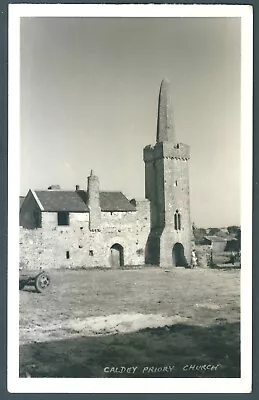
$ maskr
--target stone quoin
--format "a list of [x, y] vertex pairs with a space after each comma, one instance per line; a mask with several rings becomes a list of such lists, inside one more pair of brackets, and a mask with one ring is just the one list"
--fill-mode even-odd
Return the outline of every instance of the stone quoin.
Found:
[[20, 207], [20, 261], [29, 268], [37, 265], [45, 268], [74, 267], [121, 267], [125, 265], [160, 265], [166, 267], [185, 266], [190, 263], [192, 240], [189, 187], [189, 167], [190, 151], [187, 145], [177, 142], [175, 133], [170, 86], [168, 80], [163, 80], [160, 89], [158, 105], [157, 130], [156, 143], [145, 147], [143, 153], [145, 168], [145, 199], [137, 202], [134, 198], [130, 201], [120, 192], [102, 192], [99, 187], [99, 178], [91, 170], [86, 189], [81, 189], [77, 184], [74, 191], [62, 191], [58, 185], [51, 186], [46, 190], [29, 190]]

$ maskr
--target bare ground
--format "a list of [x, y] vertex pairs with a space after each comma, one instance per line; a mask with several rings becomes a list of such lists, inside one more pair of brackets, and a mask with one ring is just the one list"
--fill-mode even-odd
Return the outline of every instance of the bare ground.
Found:
[[[168, 271], [164, 269], [151, 268], [132, 270], [51, 270], [51, 285], [47, 291], [40, 294], [35, 293], [32, 288], [26, 288], [20, 291], [20, 375], [35, 377], [197, 377], [238, 377], [240, 373], [239, 368], [239, 327], [240, 309], [239, 305], [240, 281], [240, 270], [224, 271], [220, 270], [200, 269], [191, 270], [179, 268]], [[186, 369], [186, 365], [219, 365], [216, 370]], [[120, 368], [138, 366], [133, 375]], [[170, 369], [166, 366], [175, 367]]]

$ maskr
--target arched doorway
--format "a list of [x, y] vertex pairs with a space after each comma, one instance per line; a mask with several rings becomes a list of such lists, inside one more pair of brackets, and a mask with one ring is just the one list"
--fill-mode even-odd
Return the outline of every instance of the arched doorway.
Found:
[[177, 242], [173, 247], [172, 252], [173, 262], [175, 266], [181, 266], [185, 267], [187, 266], [187, 262], [184, 253], [184, 247], [181, 243]]
[[120, 244], [116, 243], [110, 249], [110, 261], [111, 267], [119, 268], [119, 267], [124, 265], [124, 252], [123, 248]]

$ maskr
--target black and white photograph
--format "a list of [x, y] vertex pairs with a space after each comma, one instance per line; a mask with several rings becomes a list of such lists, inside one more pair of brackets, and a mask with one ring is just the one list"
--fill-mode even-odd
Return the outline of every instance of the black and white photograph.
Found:
[[[219, 391], [226, 386], [226, 392], [238, 390], [249, 391], [251, 384], [251, 220], [252, 172], [249, 159], [252, 149], [252, 10], [246, 6], [133, 6], [33, 5], [11, 5], [9, 43], [9, 233], [9, 264], [8, 330], [17, 336], [17, 343], [9, 347], [10, 385], [43, 392], [59, 384], [55, 391], [141, 391], [141, 382], [146, 391]], [[72, 386], [73, 378], [81, 378], [82, 386]]]

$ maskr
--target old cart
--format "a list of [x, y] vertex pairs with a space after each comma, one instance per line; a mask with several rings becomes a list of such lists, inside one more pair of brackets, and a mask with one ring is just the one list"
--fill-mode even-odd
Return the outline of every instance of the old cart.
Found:
[[45, 271], [41, 270], [34, 273], [33, 271], [28, 271], [27, 273], [23, 270], [20, 269], [19, 280], [19, 289], [23, 289], [26, 286], [34, 286], [37, 292], [40, 293], [42, 292], [49, 287], [50, 283], [50, 277]]

